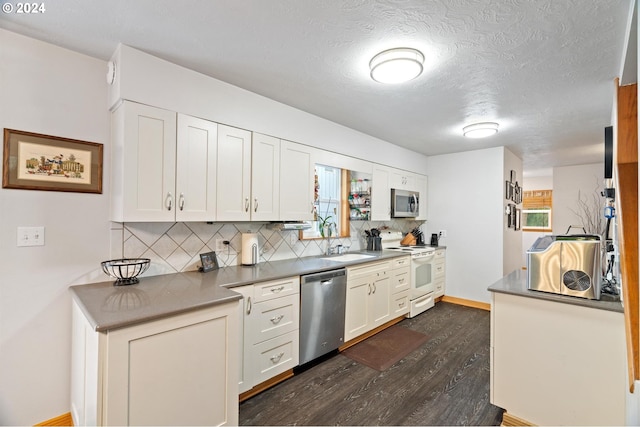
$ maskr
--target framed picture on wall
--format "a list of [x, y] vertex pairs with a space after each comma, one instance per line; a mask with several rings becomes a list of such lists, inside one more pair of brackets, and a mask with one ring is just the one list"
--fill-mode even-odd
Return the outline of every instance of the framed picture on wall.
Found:
[[14, 189], [93, 193], [102, 193], [103, 144], [54, 136], [21, 131], [4, 128], [3, 175], [2, 187]]
[[515, 216], [515, 223], [514, 227], [516, 231], [521, 229], [521, 209], [516, 208], [515, 211], [516, 211]]
[[505, 199], [507, 200], [511, 200], [513, 197], [513, 192], [514, 190], [513, 183], [509, 181], [505, 181]]

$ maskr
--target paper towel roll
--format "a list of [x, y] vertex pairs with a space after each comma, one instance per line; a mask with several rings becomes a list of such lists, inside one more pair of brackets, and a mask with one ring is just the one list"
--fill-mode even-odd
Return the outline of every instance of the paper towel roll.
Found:
[[241, 261], [242, 265], [254, 265], [258, 263], [259, 255], [258, 241], [258, 237], [257, 233], [243, 233], [242, 238]]

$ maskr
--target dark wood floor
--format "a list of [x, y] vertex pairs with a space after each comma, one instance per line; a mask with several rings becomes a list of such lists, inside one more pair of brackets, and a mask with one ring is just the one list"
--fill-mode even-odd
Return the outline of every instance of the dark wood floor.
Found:
[[278, 385], [240, 404], [240, 425], [486, 425], [501, 425], [502, 409], [489, 404], [490, 313], [487, 311], [440, 302], [435, 307], [412, 319], [405, 319], [398, 325], [427, 334], [430, 338], [424, 345], [384, 372], [379, 372], [338, 354]]

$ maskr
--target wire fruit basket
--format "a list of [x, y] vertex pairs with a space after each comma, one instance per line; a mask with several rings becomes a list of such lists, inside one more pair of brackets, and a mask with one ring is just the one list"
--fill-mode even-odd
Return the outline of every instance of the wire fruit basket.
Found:
[[101, 264], [103, 271], [110, 276], [117, 279], [114, 283], [115, 286], [135, 284], [139, 282], [138, 276], [146, 271], [150, 265], [150, 259], [146, 258], [126, 258], [122, 259], [119, 259], [104, 261]]

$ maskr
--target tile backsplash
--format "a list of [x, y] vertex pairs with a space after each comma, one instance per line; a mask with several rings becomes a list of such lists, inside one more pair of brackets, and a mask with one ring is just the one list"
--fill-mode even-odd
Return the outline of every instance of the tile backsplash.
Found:
[[[216, 240], [221, 239], [229, 242], [224, 251], [217, 251], [216, 256], [220, 267], [240, 265], [241, 233], [250, 232], [258, 234], [260, 250], [260, 262], [265, 262], [325, 254], [326, 240], [321, 239], [307, 240], [298, 240], [299, 231], [293, 230], [280, 231], [272, 229], [268, 223], [225, 223], [179, 222], [176, 223], [112, 223], [112, 245], [111, 254], [113, 258], [133, 258], [142, 257], [151, 259], [151, 267], [145, 275], [154, 275], [197, 270], [200, 265], [199, 254], [216, 250]], [[363, 230], [385, 226], [405, 233], [424, 223], [422, 221], [400, 220], [382, 222], [370, 221], [351, 221], [350, 237], [332, 239], [331, 245], [341, 244], [350, 251], [357, 251], [367, 248]]]

